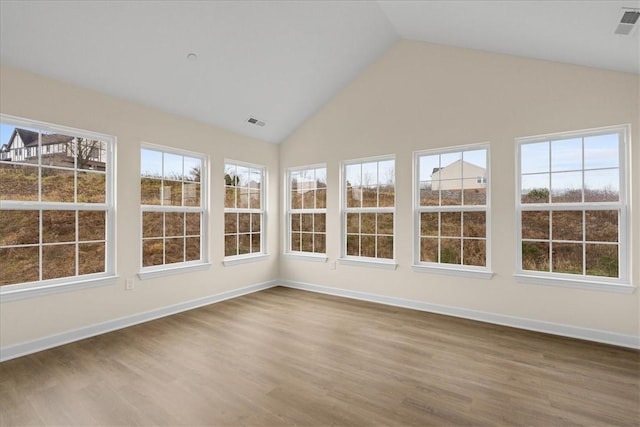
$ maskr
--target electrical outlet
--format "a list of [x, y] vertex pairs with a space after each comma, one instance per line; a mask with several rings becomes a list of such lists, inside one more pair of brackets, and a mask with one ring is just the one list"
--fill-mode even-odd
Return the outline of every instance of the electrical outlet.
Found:
[[133, 278], [129, 278], [125, 280], [125, 290], [133, 290], [135, 286]]

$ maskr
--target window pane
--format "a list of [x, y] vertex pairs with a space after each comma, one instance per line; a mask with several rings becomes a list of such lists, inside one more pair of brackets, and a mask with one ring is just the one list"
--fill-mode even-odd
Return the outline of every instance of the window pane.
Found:
[[438, 213], [434, 212], [435, 213], [421, 213], [420, 216], [421, 220], [420, 229], [420, 236], [438, 236], [439, 232]]
[[41, 172], [42, 174], [42, 201], [55, 202], [74, 202], [74, 170], [69, 170], [42, 168]]
[[314, 239], [314, 252], [317, 253], [326, 253], [326, 241], [325, 234], [315, 234]]
[[377, 186], [378, 182], [378, 162], [368, 162], [361, 164], [362, 168], [362, 186]]
[[165, 180], [182, 181], [183, 179], [183, 156], [175, 154], [168, 153], [164, 152], [163, 155], [163, 176]]
[[239, 213], [238, 216], [238, 232], [241, 233], [247, 233], [251, 231], [251, 218], [249, 213]]
[[482, 266], [486, 266], [486, 244], [485, 240], [479, 240], [463, 239], [463, 265]]
[[461, 239], [441, 239], [440, 244], [440, 262], [450, 264], [461, 264]]
[[584, 138], [584, 147], [585, 169], [608, 168], [615, 168], [619, 166], [619, 135], [615, 133], [611, 134], [594, 136]]
[[201, 189], [200, 184], [196, 183], [184, 183], [183, 188], [184, 206], [200, 206], [201, 204], [200, 193]]
[[142, 148], [141, 151], [141, 176], [144, 177], [162, 178], [162, 153], [157, 151]]
[[384, 185], [379, 188], [379, 207], [395, 207], [395, 189], [393, 185]]
[[239, 255], [251, 253], [251, 243], [250, 234], [246, 233], [248, 234], [239, 234], [238, 239], [238, 253]]
[[251, 216], [251, 231], [255, 233], [256, 232], [260, 232], [261, 228], [262, 214], [250, 214]]
[[586, 272], [588, 275], [609, 277], [619, 277], [618, 249], [618, 245], [586, 244]]
[[77, 172], [77, 198], [79, 203], [106, 203], [106, 175], [102, 173], [82, 172]]
[[320, 190], [316, 190], [316, 208], [318, 209], [322, 209], [326, 208], [326, 189], [318, 189]]
[[163, 213], [159, 212], [143, 212], [143, 237], [163, 237]]
[[521, 160], [521, 174], [544, 172], [548, 172], [550, 170], [549, 157], [549, 142], [542, 142], [538, 143], [520, 144]]
[[559, 273], [582, 274], [583, 270], [583, 252], [582, 244], [564, 243], [553, 243], [552, 260], [553, 272]]
[[554, 211], [552, 214], [552, 240], [564, 240], [581, 241], [583, 238], [582, 228], [583, 230], [583, 218], [582, 211]]
[[549, 243], [545, 242], [522, 242], [522, 270], [539, 271], [549, 271]]
[[562, 173], [551, 173], [551, 200], [555, 203], [580, 202], [582, 201], [582, 172], [564, 172]]
[[257, 233], [252, 233], [251, 236], [251, 249], [252, 253], [257, 253], [261, 252], [261, 234]]
[[393, 235], [393, 213], [384, 213], [380, 214], [377, 214], [377, 234], [386, 234]]
[[200, 227], [201, 215], [200, 213], [186, 213], [186, 235], [195, 236], [199, 236], [201, 231]]
[[105, 240], [106, 225], [105, 220], [107, 214], [103, 211], [78, 211], [78, 225], [79, 239], [80, 241], [101, 240]]
[[550, 211], [522, 211], [522, 239], [550, 239], [550, 224], [549, 220], [550, 216]]
[[440, 166], [440, 155], [424, 155], [419, 157], [419, 181], [431, 181], [433, 173], [437, 172]]
[[261, 209], [261, 190], [255, 190], [251, 189], [250, 191], [249, 189], [249, 208], [254, 209]]
[[184, 262], [184, 238], [167, 238], [165, 242], [165, 263], [168, 264], [175, 263]]
[[393, 187], [395, 180], [395, 160], [385, 160], [378, 163], [378, 185], [383, 186]]
[[31, 247], [5, 248], [0, 248], [0, 270], [3, 274], [0, 274], [0, 286], [4, 285], [30, 282], [39, 280], [39, 249], [36, 245]]
[[486, 212], [463, 212], [463, 236], [468, 237], [479, 237], [483, 238], [486, 237]]
[[359, 235], [355, 235], [349, 234], [347, 236], [347, 255], [354, 256], [359, 256], [360, 254]]
[[291, 193], [290, 204], [291, 202], [291, 209], [301, 209], [302, 207], [302, 196], [299, 190], [292, 190]]
[[361, 256], [366, 257], [376, 257], [376, 237], [367, 235], [361, 235]]
[[314, 232], [325, 232], [326, 230], [326, 214], [322, 213], [323, 214], [314, 214]]
[[361, 207], [362, 201], [363, 196], [361, 187], [353, 187], [347, 186], [346, 191], [347, 207]]
[[79, 253], [79, 274], [81, 275], [105, 272], [105, 243], [80, 243], [78, 247]]
[[551, 141], [551, 170], [555, 171], [582, 170], [582, 138], [575, 138], [573, 139]]
[[76, 240], [76, 211], [42, 211], [42, 239], [44, 243], [72, 242]]
[[291, 230], [294, 231], [301, 231], [301, 218], [300, 214], [291, 214]]
[[378, 200], [377, 198], [378, 194], [378, 190], [376, 186], [368, 186], [362, 188], [362, 207], [378, 207]]
[[260, 169], [250, 168], [249, 171], [248, 180], [249, 178], [248, 186], [253, 189], [260, 189], [262, 186], [262, 172]]
[[198, 184], [201, 180], [202, 163], [200, 159], [196, 158], [188, 157], [184, 157], [184, 171], [185, 181], [198, 182]]
[[314, 209], [315, 207], [315, 191], [312, 189], [304, 189], [302, 195], [302, 208], [305, 209]]
[[346, 185], [349, 186], [358, 187], [362, 185], [361, 172], [361, 164], [353, 164], [351, 165], [346, 165], [346, 173], [345, 171]]
[[477, 177], [463, 180], [464, 190], [463, 189], [464, 203], [466, 205], [486, 205], [486, 189], [487, 185], [485, 176], [479, 176]]
[[163, 182], [163, 204], [170, 206], [182, 206], [182, 182], [165, 180]]
[[439, 188], [441, 191], [441, 203], [443, 206], [450, 205], [461, 205], [462, 201], [462, 180], [450, 180], [446, 181], [439, 181]]
[[441, 212], [441, 235], [444, 236], [461, 237], [461, 212]]
[[291, 250], [294, 251], [300, 251], [301, 249], [301, 233], [296, 232], [292, 232], [291, 235]]
[[393, 236], [377, 236], [377, 257], [387, 259], [393, 259]]
[[64, 277], [75, 276], [75, 244], [66, 244], [64, 245], [44, 245], [42, 249], [42, 276], [43, 280], [59, 278]]
[[230, 187], [226, 186], [225, 189], [225, 198], [224, 207], [227, 208], [235, 208], [236, 206], [236, 198], [237, 188], [233, 187]]
[[165, 236], [184, 236], [184, 213], [180, 212], [166, 212], [165, 215]]
[[312, 232], [314, 227], [313, 226], [313, 214], [303, 214], [301, 215], [302, 225], [302, 231], [307, 232]]
[[420, 262], [438, 262], [438, 238], [421, 238], [420, 241], [421, 246], [420, 255]]
[[585, 183], [585, 202], [613, 202], [618, 201], [620, 196], [619, 191], [619, 169], [608, 169], [606, 170], [585, 171], [584, 175]]
[[237, 175], [237, 169], [236, 165], [230, 164], [225, 164], [224, 169], [225, 167], [225, 185], [230, 186], [237, 186], [239, 182], [239, 178]]
[[432, 179], [436, 181], [436, 173], [438, 177], [437, 179], [458, 179], [462, 178], [462, 152], [456, 152], [454, 153], [445, 153], [440, 156], [440, 169], [434, 173]]
[[326, 188], [327, 186], [327, 181], [326, 168], [318, 168], [316, 169], [315, 170], [315, 174], [316, 184], [317, 188]]
[[523, 175], [521, 178], [521, 203], [549, 203], [550, 188], [549, 179], [549, 174], [540, 174], [538, 175]]
[[[0, 210], [0, 246], [12, 245], [39, 244], [39, 211], [19, 210]], [[5, 273], [0, 268], [0, 275]]]
[[376, 228], [376, 213], [363, 213], [360, 215], [361, 223], [361, 233], [366, 234], [375, 234]]
[[76, 159], [77, 157], [77, 168], [80, 169], [105, 171], [106, 155], [106, 144], [102, 141], [86, 139], [87, 138], [79, 138], [77, 148]]
[[249, 186], [249, 168], [242, 166], [236, 166], [236, 179], [237, 183], [235, 185], [242, 188], [248, 188]]
[[482, 149], [478, 150], [467, 151], [463, 152], [463, 178], [474, 178], [477, 176], [486, 176], [487, 156], [487, 149]]
[[360, 231], [360, 214], [356, 213], [347, 213], [347, 222], [346, 220], [347, 226], [347, 233], [359, 233]]
[[233, 235], [229, 235], [225, 236], [225, 256], [233, 256], [237, 255], [237, 236], [238, 235], [234, 234]]
[[239, 188], [237, 191], [237, 208], [242, 209], [248, 209], [249, 207], [249, 191], [251, 191], [247, 188]]
[[161, 205], [161, 197], [162, 181], [158, 179], [142, 178], [141, 181], [141, 204], [148, 205]]
[[145, 267], [163, 264], [163, 243], [162, 239], [153, 239], [151, 240], [143, 240], [143, 266]]
[[186, 261], [196, 261], [201, 259], [200, 254], [201, 249], [200, 246], [200, 237], [187, 237], [186, 240]]
[[302, 251], [307, 252], [312, 252], [313, 250], [313, 234], [311, 233], [302, 233]]
[[[47, 132], [48, 133], [42, 133], [42, 147], [47, 149], [46, 151], [51, 154], [43, 155], [42, 162], [43, 165], [54, 166], [68, 168], [74, 168], [75, 157], [79, 156], [76, 143], [77, 139], [72, 136]], [[32, 157], [26, 161], [30, 161], [37, 164], [37, 158]], [[33, 151], [28, 154], [32, 156], [36, 155]]]
[[612, 210], [606, 211], [586, 211], [585, 216], [586, 241], [617, 242], [619, 237], [618, 228], [618, 211]]
[[432, 188], [434, 184], [430, 181], [420, 182], [420, 206], [436, 206], [440, 204], [440, 199], [439, 201], [440, 194], [438, 190], [439, 188], [439, 182], [435, 182], [435, 189]]
[[0, 200], [31, 201], [38, 201], [38, 168], [36, 167], [9, 164], [6, 162], [0, 162]]

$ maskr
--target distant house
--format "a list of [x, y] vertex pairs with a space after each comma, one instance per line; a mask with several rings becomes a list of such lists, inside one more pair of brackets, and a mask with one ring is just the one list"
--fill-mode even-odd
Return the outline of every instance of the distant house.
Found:
[[[53, 165], [67, 167], [73, 167], [76, 156], [82, 161], [81, 167], [88, 169], [104, 170], [106, 154], [100, 142], [59, 134], [42, 134], [42, 151], [41, 156], [43, 165]], [[19, 128], [15, 128], [8, 142], [0, 146], [0, 161], [11, 162], [38, 163], [38, 132]], [[77, 145], [78, 140], [82, 143], [79, 149]]]
[[[431, 176], [432, 180], [432, 190], [443, 190], [480, 189], [485, 189], [487, 184], [486, 175], [486, 169], [471, 163], [462, 160], [458, 160], [442, 168], [434, 168]], [[461, 178], [465, 177], [462, 180], [461, 186]]]

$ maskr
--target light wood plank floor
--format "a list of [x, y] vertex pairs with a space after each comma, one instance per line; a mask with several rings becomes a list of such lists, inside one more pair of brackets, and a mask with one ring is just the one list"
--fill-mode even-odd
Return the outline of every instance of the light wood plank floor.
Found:
[[420, 312], [283, 288], [275, 288], [143, 324], [0, 364], [0, 425], [213, 425], [217, 426], [346, 425], [481, 425], [596, 426], [613, 425], [636, 426], [640, 423], [640, 356], [636, 351]]

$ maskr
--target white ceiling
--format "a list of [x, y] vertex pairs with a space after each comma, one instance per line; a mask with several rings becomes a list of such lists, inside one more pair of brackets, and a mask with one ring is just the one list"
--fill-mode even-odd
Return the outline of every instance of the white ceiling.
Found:
[[[0, 59], [3, 64], [25, 69], [211, 124], [270, 142], [280, 142], [398, 40], [404, 38], [629, 72], [640, 73], [640, 36], [624, 37], [612, 35], [622, 7], [640, 8], [640, 0], [624, 1], [313, 1], [298, 2], [290, 1], [18, 1], [0, 0]], [[250, 115], [265, 121], [267, 126], [259, 127], [245, 122]], [[199, 54], [196, 62], [185, 58], [190, 51]]]

